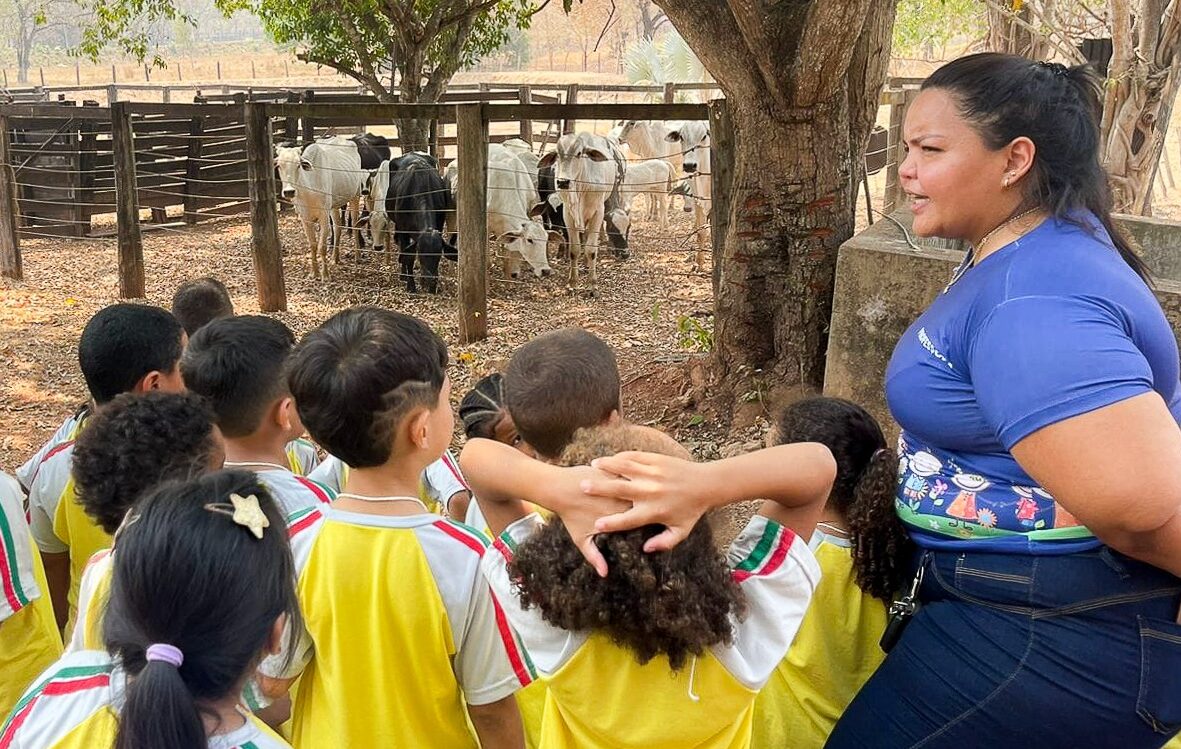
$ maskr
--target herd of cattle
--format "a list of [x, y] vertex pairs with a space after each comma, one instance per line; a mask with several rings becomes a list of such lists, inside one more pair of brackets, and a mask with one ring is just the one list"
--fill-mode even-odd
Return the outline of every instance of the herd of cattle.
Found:
[[[585, 258], [590, 285], [597, 281], [596, 258], [604, 238], [618, 258], [627, 258], [632, 202], [641, 193], [649, 195], [648, 216], [667, 228], [670, 194], [684, 194], [685, 210], [694, 212], [698, 268], [703, 267], [711, 196], [709, 131], [705, 122], [624, 121], [605, 136], [584, 132], [562, 135], [554, 149], [539, 157], [523, 139], [488, 145], [487, 224], [490, 237], [505, 244], [505, 274], [516, 280], [524, 261], [538, 278], [552, 274], [548, 249], [552, 240], [569, 259], [569, 285], [576, 285], [580, 258]], [[397, 244], [402, 280], [409, 292], [417, 291], [415, 267], [417, 261], [424, 291], [436, 293], [440, 260], [458, 258], [454, 227], [458, 170], [454, 161], [442, 172], [434, 155], [413, 151], [394, 157], [386, 137], [366, 133], [349, 137], [332, 136], [301, 147], [278, 146], [275, 158], [283, 199], [294, 204], [310, 247], [312, 277], [327, 279], [329, 245], [338, 264], [341, 233], [346, 227], [354, 233], [358, 250], [364, 246], [363, 228], [369, 230], [375, 252]], [[677, 177], [678, 162], [687, 177]]]

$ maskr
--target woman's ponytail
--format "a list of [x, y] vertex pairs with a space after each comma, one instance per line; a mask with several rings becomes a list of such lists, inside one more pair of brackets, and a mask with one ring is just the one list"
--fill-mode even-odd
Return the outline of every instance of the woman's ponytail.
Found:
[[201, 714], [179, 668], [163, 661], [146, 661], [135, 675], [126, 659], [124, 665], [128, 672], [129, 680], [120, 716], [114, 749], [146, 749], [150, 747], [168, 747], [172, 749], [206, 749], [208, 742]]
[[880, 448], [873, 455], [855, 484], [852, 501], [846, 510], [847, 529], [853, 544], [853, 560], [856, 583], [863, 592], [888, 602], [897, 594], [903, 584], [913, 545], [895, 511], [898, 459], [892, 451]]

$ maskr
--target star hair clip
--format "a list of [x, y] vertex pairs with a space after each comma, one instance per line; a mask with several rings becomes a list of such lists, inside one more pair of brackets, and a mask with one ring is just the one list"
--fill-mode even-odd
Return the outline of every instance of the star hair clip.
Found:
[[238, 494], [234, 493], [229, 496], [230, 503], [212, 503], [204, 505], [206, 510], [229, 516], [237, 524], [246, 528], [258, 539], [262, 539], [264, 529], [270, 526], [269, 520], [260, 508], [257, 496], [253, 494], [244, 497]]

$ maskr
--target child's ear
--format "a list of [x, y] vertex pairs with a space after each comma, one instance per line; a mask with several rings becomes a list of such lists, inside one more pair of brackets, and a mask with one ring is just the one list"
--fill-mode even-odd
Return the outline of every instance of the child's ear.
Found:
[[161, 384], [162, 374], [157, 370], [153, 370], [146, 374], [137, 382], [132, 391], [137, 394], [141, 394], [161, 389]]
[[418, 408], [411, 412], [407, 420], [407, 435], [409, 440], [418, 450], [429, 449], [431, 439], [430, 428], [431, 410], [427, 408]]
[[613, 409], [605, 421], [605, 425], [610, 426], [618, 426], [622, 421], [622, 417], [620, 411], [617, 409]]
[[293, 398], [289, 395], [279, 399], [276, 406], [275, 415], [275, 420], [278, 426], [286, 433], [291, 433], [293, 424], [292, 414], [295, 407]]

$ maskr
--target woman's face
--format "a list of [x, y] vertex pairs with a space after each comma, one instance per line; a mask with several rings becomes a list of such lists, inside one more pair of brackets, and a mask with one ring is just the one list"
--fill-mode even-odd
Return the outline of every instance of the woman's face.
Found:
[[1004, 180], [1010, 168], [1008, 149], [990, 150], [976, 130], [962, 117], [952, 96], [939, 88], [921, 91], [909, 108], [903, 130], [906, 156], [898, 171], [902, 189], [911, 197], [914, 232], [921, 236], [938, 236], [953, 239], [965, 239], [974, 243], [1008, 217], [1021, 200], [1017, 186], [1004, 188]]

